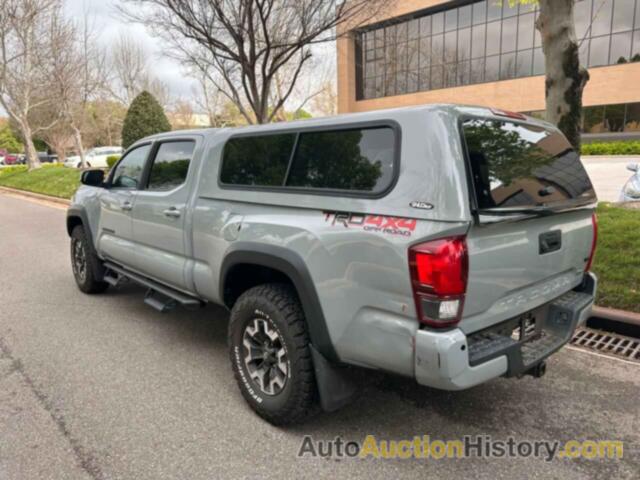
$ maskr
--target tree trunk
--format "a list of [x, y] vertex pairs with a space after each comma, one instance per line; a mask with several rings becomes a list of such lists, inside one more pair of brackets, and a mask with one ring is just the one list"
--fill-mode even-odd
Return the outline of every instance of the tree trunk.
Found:
[[74, 136], [74, 143], [80, 157], [80, 168], [87, 168], [86, 158], [82, 142], [82, 138], [80, 130], [76, 126], [72, 126], [74, 133], [73, 138]]
[[24, 122], [20, 122], [20, 129], [23, 137], [28, 168], [30, 171], [36, 169], [41, 168], [41, 163], [38, 156], [32, 137], [32, 132], [30, 126]]
[[545, 56], [546, 76], [545, 92], [546, 100], [546, 120], [557, 125], [578, 152], [581, 145], [581, 129], [582, 97], [584, 88], [589, 78], [587, 70], [581, 67], [579, 61], [579, 47], [576, 36], [573, 15], [574, 0], [540, 0], [540, 13], [536, 25], [541, 35], [543, 52]]

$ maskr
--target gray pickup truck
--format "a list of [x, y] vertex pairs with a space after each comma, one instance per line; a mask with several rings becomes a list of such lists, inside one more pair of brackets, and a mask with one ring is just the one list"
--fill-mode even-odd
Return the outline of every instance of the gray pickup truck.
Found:
[[447, 390], [465, 389], [498, 377], [543, 376], [546, 358], [570, 340], [575, 329], [589, 316], [598, 282], [590, 270], [596, 243], [595, 193], [577, 153], [554, 126], [519, 114], [477, 107], [434, 105], [262, 126], [172, 132], [143, 139], [129, 148], [108, 175], [98, 170], [85, 171], [67, 215], [73, 273], [79, 288], [86, 293], [98, 293], [129, 280], [148, 288], [144, 301], [161, 312], [179, 306], [195, 309], [209, 302], [226, 306], [231, 311], [228, 334], [231, 365], [244, 398], [259, 415], [276, 425], [300, 421], [319, 404], [326, 412], [341, 407], [355, 391], [351, 373], [359, 366], [413, 377], [419, 384]]

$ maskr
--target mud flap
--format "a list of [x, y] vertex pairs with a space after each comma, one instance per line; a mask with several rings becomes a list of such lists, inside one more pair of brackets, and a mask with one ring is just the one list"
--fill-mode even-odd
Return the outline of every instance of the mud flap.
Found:
[[313, 345], [310, 345], [320, 400], [320, 405], [323, 410], [327, 412], [336, 411], [349, 403], [355, 395], [357, 391], [357, 386], [350, 376], [350, 369], [347, 367], [336, 366], [332, 364], [320, 353], [315, 349]]

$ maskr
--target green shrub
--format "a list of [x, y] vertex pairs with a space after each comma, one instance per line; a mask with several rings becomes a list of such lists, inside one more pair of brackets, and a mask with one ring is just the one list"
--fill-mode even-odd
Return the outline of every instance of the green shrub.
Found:
[[143, 91], [133, 100], [125, 117], [122, 129], [122, 146], [126, 149], [135, 142], [150, 135], [170, 131], [171, 127], [162, 107], [154, 97], [148, 91]]
[[596, 142], [583, 144], [581, 151], [582, 155], [640, 155], [640, 141], [615, 141], [613, 142]]
[[120, 155], [111, 155], [113, 156], [108, 156], [106, 159], [107, 165], [110, 170], [121, 157]]

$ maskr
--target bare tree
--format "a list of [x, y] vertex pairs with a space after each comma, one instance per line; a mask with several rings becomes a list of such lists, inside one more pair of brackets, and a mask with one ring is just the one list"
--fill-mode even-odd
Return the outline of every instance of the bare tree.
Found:
[[122, 34], [111, 48], [110, 63], [112, 74], [110, 92], [115, 99], [128, 107], [136, 96], [145, 90], [150, 92], [165, 109], [170, 102], [169, 89], [164, 83], [150, 74], [147, 60], [148, 54], [142, 45], [127, 34]]
[[50, 19], [58, 5], [58, 0], [0, 0], [0, 103], [19, 129], [23, 138], [29, 169], [39, 168], [40, 164], [33, 141], [33, 137], [37, 130], [46, 129], [44, 125], [35, 130], [31, 124], [32, 112], [50, 101], [50, 97], [46, 94], [48, 78], [45, 65], [50, 54], [49, 33]]
[[224, 122], [221, 121], [221, 111], [223, 104], [223, 95], [214, 83], [208, 78], [207, 74], [200, 72], [195, 72], [196, 77], [198, 82], [197, 86], [192, 86], [192, 94], [197, 108], [206, 113], [209, 118], [209, 125], [214, 128], [224, 126]]
[[87, 106], [90, 100], [95, 97], [105, 83], [104, 56], [103, 52], [99, 49], [86, 15], [81, 26], [65, 18], [60, 7], [51, 15], [51, 26], [50, 43], [51, 47], [50, 70], [51, 87], [50, 92], [54, 97], [60, 116], [73, 132], [73, 140], [83, 168], [87, 166], [83, 141], [82, 129], [86, 122]]
[[[210, 74], [210, 79], [237, 107], [249, 123], [264, 123], [273, 120], [291, 95], [304, 70], [312, 57], [312, 46], [335, 39], [339, 27], [347, 23], [352, 27], [379, 14], [391, 2], [381, 0], [125, 0], [121, 12], [126, 19], [152, 27], [155, 34], [167, 40], [172, 47], [172, 54], [187, 64]], [[277, 74], [286, 68], [290, 73], [280, 76], [280, 93], [274, 93]]]

